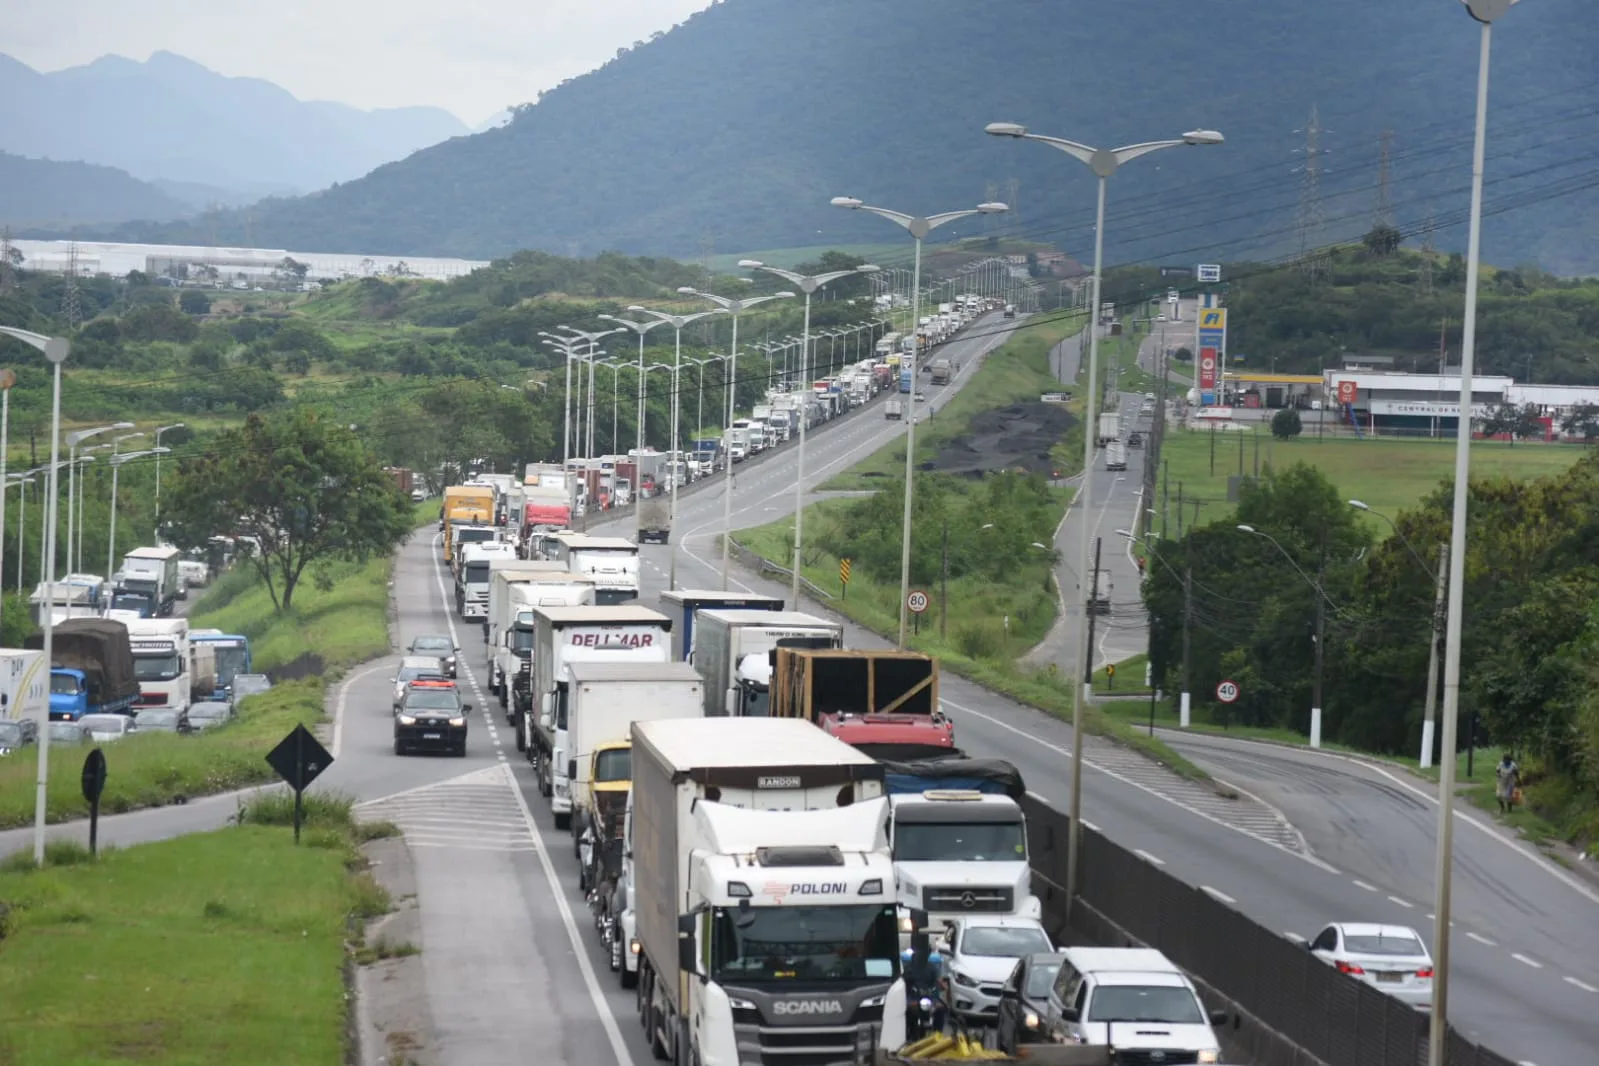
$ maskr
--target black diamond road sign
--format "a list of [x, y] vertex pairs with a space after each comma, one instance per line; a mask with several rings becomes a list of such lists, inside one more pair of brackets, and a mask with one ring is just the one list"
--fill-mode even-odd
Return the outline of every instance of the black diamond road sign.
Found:
[[297, 725], [266, 757], [266, 762], [297, 792], [303, 791], [334, 761], [332, 756], [303, 725]]

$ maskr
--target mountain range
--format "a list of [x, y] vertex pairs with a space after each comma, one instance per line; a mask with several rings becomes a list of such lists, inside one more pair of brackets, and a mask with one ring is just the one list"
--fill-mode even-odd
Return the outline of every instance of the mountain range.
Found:
[[13, 154], [40, 159], [77, 161], [118, 168], [139, 180], [158, 184], [166, 194], [197, 209], [213, 203], [244, 204], [268, 195], [306, 193], [362, 176], [383, 163], [403, 158], [418, 149], [471, 131], [458, 118], [439, 108], [415, 107], [364, 111], [344, 104], [298, 100], [283, 88], [261, 79], [224, 76], [181, 56], [162, 51], [141, 62], [110, 54], [83, 66], [43, 73], [0, 53], [0, 147]]
[[[402, 254], [490, 257], [524, 247], [578, 255], [607, 250], [653, 254], [892, 242], [905, 236], [888, 222], [827, 206], [836, 194], [928, 214], [1001, 198], [1013, 204], [1010, 215], [948, 226], [938, 236], [1008, 235], [1053, 243], [1080, 259], [1091, 259], [1094, 179], [1085, 167], [1041, 145], [984, 137], [984, 125], [1000, 120], [1106, 147], [1176, 136], [1194, 127], [1224, 131], [1224, 146], [1176, 151], [1132, 162], [1108, 183], [1107, 252], [1110, 261], [1190, 263], [1276, 256], [1356, 237], [1390, 218], [1410, 240], [1463, 248], [1479, 27], [1452, 0], [1237, 0], [1197, 7], [1185, 0], [990, 0], [725, 0], [515, 111], [510, 123], [432, 146], [306, 197], [268, 199], [243, 212], [212, 213], [203, 223], [121, 226], [119, 240], [197, 240], [203, 232], [314, 251], [380, 247]], [[1593, 56], [1599, 53], [1599, 23], [1587, 17], [1591, 0], [1542, 0], [1516, 7], [1495, 29], [1484, 255], [1501, 263], [1535, 262], [1557, 273], [1599, 273], [1599, 180]]]

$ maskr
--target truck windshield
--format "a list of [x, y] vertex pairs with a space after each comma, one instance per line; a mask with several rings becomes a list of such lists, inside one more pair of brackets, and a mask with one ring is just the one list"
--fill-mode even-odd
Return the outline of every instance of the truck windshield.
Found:
[[494, 539], [495, 531], [491, 528], [473, 527], [458, 528], [454, 531], [457, 544], [465, 544], [488, 541]]
[[864, 905], [751, 907], [715, 909], [711, 948], [711, 977], [721, 983], [790, 983], [832, 981], [893, 980], [899, 972], [899, 948], [894, 906]]
[[179, 655], [175, 652], [162, 654], [135, 655], [133, 660], [136, 679], [142, 682], [162, 682], [176, 679], [181, 674], [181, 664]]
[[217, 644], [215, 648], [215, 666], [218, 683], [222, 685], [230, 684], [239, 673], [248, 673], [250, 666], [246, 650], [242, 647]]
[[464, 569], [464, 575], [463, 580], [465, 584], [486, 584], [489, 579], [489, 565], [488, 561], [467, 563]]
[[751, 683], [745, 683], [744, 688], [745, 695], [743, 711], [745, 717], [766, 717], [770, 715], [770, 694], [768, 688]]
[[112, 609], [146, 612], [154, 605], [151, 597], [143, 594], [124, 592], [119, 592], [113, 597]]
[[608, 749], [598, 754], [594, 768], [594, 779], [596, 783], [631, 781], [631, 748]]
[[529, 653], [533, 647], [534, 634], [532, 630], [519, 628], [512, 631], [510, 646], [514, 653]]
[[68, 674], [58, 674], [52, 673], [51, 678], [51, 694], [76, 695], [79, 691], [80, 680], [75, 676]]
[[1016, 862], [1026, 860], [1026, 845], [1023, 825], [1019, 822], [978, 823], [974, 822], [933, 823], [928, 822], [904, 822], [895, 824], [893, 851], [896, 862], [967, 862], [976, 861]]

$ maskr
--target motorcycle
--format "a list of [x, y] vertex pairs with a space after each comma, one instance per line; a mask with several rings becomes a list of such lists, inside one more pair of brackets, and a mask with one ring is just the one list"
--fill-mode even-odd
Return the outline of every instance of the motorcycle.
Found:
[[929, 953], [924, 964], [917, 967], [914, 949], [905, 949], [902, 953], [903, 970], [906, 987], [906, 1029], [908, 1042], [943, 1031], [946, 1018], [946, 1006], [940, 989], [942, 956], [936, 952]]

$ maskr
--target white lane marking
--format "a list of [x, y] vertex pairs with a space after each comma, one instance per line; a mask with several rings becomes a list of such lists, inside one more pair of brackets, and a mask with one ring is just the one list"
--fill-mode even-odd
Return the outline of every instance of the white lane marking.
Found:
[[336, 702], [331, 754], [335, 760], [339, 757], [342, 747], [344, 719], [350, 687], [356, 682], [370, 675], [383, 667], [386, 663], [380, 662], [371, 665], [346, 677], [340, 684]]
[[1584, 991], [1590, 993], [1599, 993], [1599, 988], [1571, 976], [1566, 976], [1562, 979], [1567, 983]]
[[1086, 819], [1082, 819], [1082, 824], [1087, 828], [1097, 833], [1101, 831], [1099, 827]]
[[1413, 904], [1399, 897], [1390, 894], [1387, 898], [1391, 902], [1408, 909], [1413, 908]]
[[1236, 904], [1237, 901], [1232, 897], [1210, 886], [1202, 885], [1201, 890], [1221, 902], [1228, 904]]
[[1377, 888], [1370, 884], [1355, 878], [1352, 883], [1357, 887], [1369, 892], [1376, 892]]
[[1543, 965], [1537, 961], [1519, 953], [1511, 953], [1511, 958], [1528, 966], [1535, 969], [1542, 969]]
[[1307, 938], [1293, 931], [1286, 931], [1282, 934], [1290, 940], [1296, 943], [1303, 943], [1307, 942]]
[[[1501, 834], [1490, 825], [1472, 815], [1456, 808], [1454, 818], [1472, 827], [1562, 884], [1594, 903], [1599, 905], [1599, 894], [1539, 856], [1528, 851], [1514, 840]], [[1331, 752], [1294, 745], [1239, 738], [1223, 738], [1229, 745], [1288, 749], [1305, 756], [1348, 763], [1362, 767], [1382, 776], [1393, 784], [1434, 805], [1438, 803], [1437, 795], [1413, 784], [1372, 761]]]
[[1476, 933], [1468, 931], [1465, 935], [1469, 938], [1483, 945], [1491, 948], [1498, 946], [1496, 942], [1486, 937]]
[[1134, 849], [1134, 854], [1156, 866], [1165, 866], [1165, 861], [1147, 851], [1140, 849]]
[[[1335, 875], [1341, 873], [1335, 867], [1311, 855], [1298, 853], [1283, 845], [1256, 835], [1243, 828], [1229, 823], [1094, 762], [1085, 756], [1083, 764], [1122, 784], [1127, 785], [1213, 824], [1237, 833]], [[1045, 748], [1063, 756], [1070, 756], [1070, 750], [1053, 744], [986, 713], [975, 710], [942, 697], [940, 703], [988, 722], [1024, 739], [1030, 744]], [[1084, 825], [1097, 829], [1084, 819]]]

